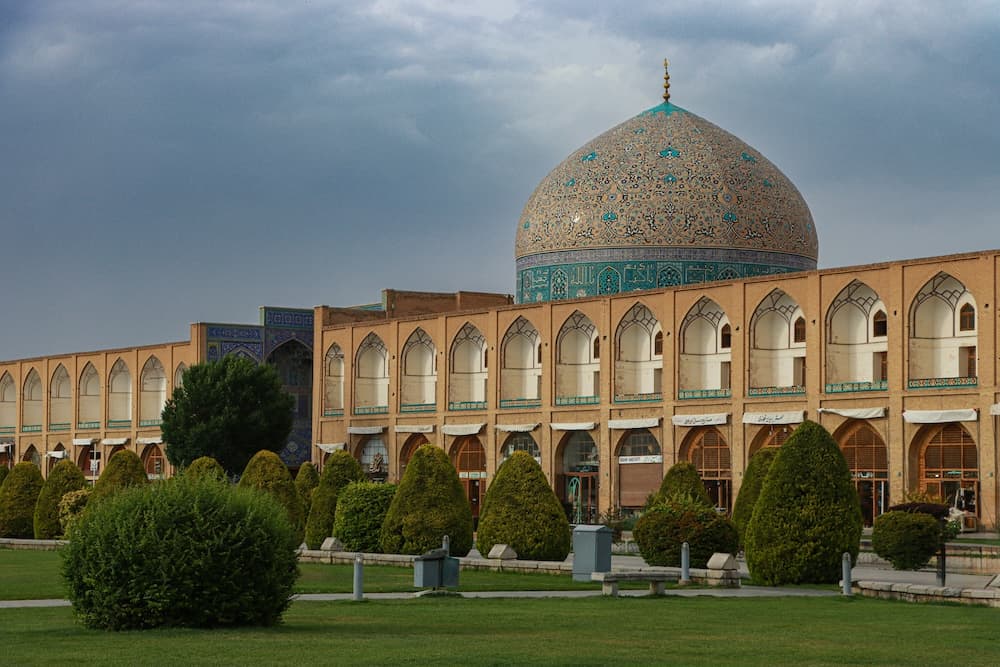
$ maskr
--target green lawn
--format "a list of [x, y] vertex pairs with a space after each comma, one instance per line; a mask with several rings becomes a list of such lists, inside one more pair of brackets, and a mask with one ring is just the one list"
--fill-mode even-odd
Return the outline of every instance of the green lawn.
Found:
[[114, 633], [86, 630], [75, 621], [69, 608], [0, 610], [0, 641], [4, 664], [199, 665], [354, 664], [427, 664], [438, 660], [457, 665], [516, 664], [707, 664], [772, 665], [776, 664], [843, 665], [993, 665], [1000, 664], [1000, 610], [976, 607], [907, 604], [857, 598], [594, 598], [574, 599], [424, 599], [403, 601], [333, 602], [294, 602], [282, 626], [266, 629], [216, 630], [164, 630]]

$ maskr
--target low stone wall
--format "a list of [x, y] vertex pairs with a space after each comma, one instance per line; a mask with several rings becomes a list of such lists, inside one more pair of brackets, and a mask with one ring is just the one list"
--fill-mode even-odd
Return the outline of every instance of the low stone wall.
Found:
[[[956, 543], [948, 543], [946, 558], [946, 568], [948, 573], [980, 575], [995, 575], [1000, 574], [1000, 547], [992, 545], [968, 544]], [[858, 564], [890, 569], [892, 565], [871, 552], [870, 540], [862, 540], [862, 550], [858, 556]], [[937, 558], [933, 557], [927, 567], [931, 569], [936, 569]]]
[[963, 589], [914, 584], [871, 581], [858, 581], [853, 583], [852, 590], [857, 594], [867, 597], [886, 599], [902, 600], [910, 602], [930, 602], [939, 603], [946, 602], [963, 604], [987, 606], [1000, 608], [1000, 589]]
[[28, 539], [0, 538], [0, 548], [23, 550], [36, 550], [49, 551], [56, 550], [69, 543], [64, 540], [42, 540]]

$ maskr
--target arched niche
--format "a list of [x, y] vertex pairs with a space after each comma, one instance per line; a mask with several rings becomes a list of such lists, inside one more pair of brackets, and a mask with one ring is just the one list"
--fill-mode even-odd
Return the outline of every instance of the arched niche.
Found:
[[373, 332], [366, 336], [359, 347], [356, 356], [355, 369], [355, 414], [376, 414], [388, 412], [388, 393], [389, 381], [387, 349], [381, 338]]
[[450, 352], [449, 410], [486, 409], [487, 361], [486, 339], [477, 327], [467, 322], [453, 339]]
[[556, 337], [556, 368], [555, 378], [556, 396], [555, 401], [557, 405], [583, 405], [599, 403], [600, 376], [600, 340], [599, 333], [592, 321], [580, 311], [575, 311], [563, 324]]
[[827, 332], [826, 359], [826, 391], [832, 393], [879, 390], [887, 389], [887, 319], [886, 306], [875, 291], [861, 281], [854, 280], [838, 293], [827, 312], [826, 324]]
[[518, 317], [509, 327], [502, 340], [500, 360], [501, 408], [539, 407], [541, 393], [542, 349], [539, 333], [532, 323], [524, 317]]
[[973, 296], [960, 281], [942, 271], [924, 285], [912, 301], [909, 314], [910, 326], [908, 380], [908, 388], [918, 388], [948, 386], [974, 386], [978, 384], [976, 302]]
[[726, 314], [717, 303], [703, 296], [687, 313], [680, 327], [679, 374], [679, 399], [726, 397], [731, 396], [731, 367], [732, 327]]
[[156, 356], [152, 354], [143, 366], [140, 376], [140, 402], [139, 406], [140, 412], [139, 418], [141, 426], [155, 426], [160, 424], [162, 411], [166, 401], [166, 390], [167, 382], [165, 370], [162, 363]]
[[616, 332], [615, 381], [615, 402], [659, 400], [662, 396], [662, 329], [658, 320], [643, 303], [635, 303], [620, 321]]
[[324, 361], [324, 397], [323, 412], [324, 416], [343, 416], [344, 404], [344, 355], [342, 349], [337, 343], [332, 343], [327, 350]]
[[436, 348], [432, 339], [423, 329], [419, 327], [413, 331], [404, 344], [402, 352], [401, 371], [401, 412], [411, 412], [434, 411], [436, 402], [437, 360]]
[[805, 392], [806, 354], [805, 318], [802, 310], [792, 298], [780, 289], [775, 289], [762, 300], [753, 313], [750, 325], [749, 374], [749, 396], [800, 394]]

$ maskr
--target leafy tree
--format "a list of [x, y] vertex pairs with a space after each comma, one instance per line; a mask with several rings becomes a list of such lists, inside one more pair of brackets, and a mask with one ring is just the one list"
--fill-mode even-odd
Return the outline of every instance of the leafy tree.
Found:
[[0, 487], [0, 537], [31, 539], [34, 535], [33, 520], [36, 503], [43, 484], [42, 476], [37, 466], [30, 462], [20, 462], [14, 466]]
[[220, 481], [228, 480], [226, 474], [220, 463], [210, 456], [203, 456], [194, 460], [183, 470], [183, 474], [189, 477], [214, 479]]
[[423, 445], [415, 452], [408, 465], [381, 529], [380, 545], [384, 553], [420, 554], [441, 547], [443, 536], [449, 535], [452, 556], [465, 556], [473, 545], [473, 526], [471, 509], [458, 475], [445, 452], [441, 448], [431, 445]]
[[149, 481], [141, 460], [137, 454], [129, 450], [121, 450], [110, 457], [107, 465], [95, 484], [88, 502], [96, 502], [112, 495], [125, 488], [133, 486], [147, 485]]
[[62, 535], [62, 529], [59, 518], [59, 504], [65, 494], [82, 489], [86, 484], [86, 479], [78, 467], [71, 460], [63, 459], [55, 465], [43, 485], [35, 507], [34, 518], [34, 539], [55, 539]]
[[859, 549], [862, 521], [858, 497], [846, 462], [837, 444], [826, 430], [816, 422], [804, 421], [778, 451], [767, 475], [747, 529], [745, 549], [748, 567], [754, 580], [767, 585], [806, 583], [836, 583], [841, 575], [842, 554], [847, 551], [855, 561]]
[[477, 536], [477, 546], [481, 554], [486, 556], [495, 544], [507, 544], [515, 550], [519, 559], [532, 560], [563, 561], [571, 549], [571, 536], [569, 524], [564, 510], [536, 460], [528, 452], [516, 451], [499, 468], [487, 491], [481, 510]]
[[257, 365], [253, 361], [228, 354], [219, 361], [193, 365], [184, 374], [183, 385], [176, 388], [163, 410], [161, 430], [167, 446], [166, 455], [173, 465], [183, 469], [200, 456], [213, 456], [230, 475], [242, 471], [255, 453], [261, 450], [279, 451], [284, 445], [292, 427], [294, 399], [284, 390], [275, 369], [268, 365]]
[[306, 462], [301, 465], [295, 478], [295, 485], [303, 502], [304, 514], [307, 518], [311, 508], [312, 493], [319, 483], [319, 475], [314, 465], [310, 462]]
[[656, 495], [653, 502], [664, 501], [679, 497], [689, 497], [709, 507], [714, 507], [697, 470], [693, 463], [686, 461], [677, 461], [667, 472]]
[[339, 493], [350, 483], [363, 480], [364, 474], [360, 464], [348, 452], [341, 450], [331, 454], [325, 463], [318, 485], [312, 494], [311, 505], [306, 527], [305, 541], [308, 549], [317, 549], [321, 547], [324, 540], [333, 534], [333, 530]]
[[334, 525], [334, 533], [348, 551], [380, 553], [379, 539], [382, 523], [397, 489], [396, 485], [362, 481], [349, 483], [340, 493], [337, 501]]
[[711, 507], [689, 496], [680, 495], [668, 498], [653, 505], [638, 519], [633, 533], [643, 559], [650, 565], [680, 567], [682, 544], [688, 542], [690, 550], [690, 566], [704, 568], [714, 552], [735, 553], [738, 547], [738, 535], [731, 521], [718, 513]]
[[746, 469], [739, 492], [734, 505], [732, 516], [732, 520], [739, 534], [741, 546], [745, 540], [745, 533], [765, 479], [772, 463], [777, 454], [778, 448], [766, 447], [759, 450], [751, 457]]
[[261, 450], [250, 460], [239, 481], [239, 487], [259, 489], [272, 496], [284, 507], [297, 539], [297, 543], [301, 543], [305, 520], [303, 505], [297, 489], [286, 466], [274, 451]]

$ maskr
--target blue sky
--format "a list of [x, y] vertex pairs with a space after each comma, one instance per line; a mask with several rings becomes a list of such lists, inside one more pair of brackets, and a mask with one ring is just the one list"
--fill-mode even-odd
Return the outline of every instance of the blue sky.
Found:
[[789, 1], [785, 0], [612, 3], [479, 1], [285, 2], [153, 0], [17, 0], [0, 5], [0, 224], [4, 287], [0, 292], [0, 359], [185, 340], [190, 321], [256, 321], [258, 305], [348, 305], [376, 301], [382, 288], [514, 292], [513, 238], [520, 210], [540, 179], [572, 151], [601, 132], [659, 102], [664, 56], [671, 60], [672, 101], [725, 128], [761, 151], [794, 181], [811, 207], [820, 238], [821, 268], [1000, 247], [1000, 2]]

